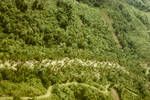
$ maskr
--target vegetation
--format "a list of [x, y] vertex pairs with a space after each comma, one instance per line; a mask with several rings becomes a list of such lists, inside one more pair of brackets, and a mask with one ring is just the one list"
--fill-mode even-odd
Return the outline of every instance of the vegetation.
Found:
[[[150, 16], [150, 4], [149, 0], [2, 0], [0, 3], [0, 74], [0, 97], [7, 97], [11, 96], [17, 99], [21, 97], [36, 97], [45, 94], [48, 88], [52, 86], [51, 96], [46, 99], [59, 100], [113, 100], [113, 93], [110, 91], [113, 89], [121, 100], [150, 100], [150, 84], [149, 86], [150, 78], [149, 68], [150, 66]], [[69, 59], [62, 60], [67, 57]], [[68, 83], [70, 85], [64, 85]]]

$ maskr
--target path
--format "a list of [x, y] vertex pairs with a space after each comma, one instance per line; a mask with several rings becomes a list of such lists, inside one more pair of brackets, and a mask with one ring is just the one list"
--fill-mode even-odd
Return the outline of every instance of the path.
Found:
[[[106, 62], [108, 61], [103, 62], [92, 60], [86, 60], [76, 59], [78, 58], [74, 59], [64, 58], [65, 59], [55, 60], [45, 59], [41, 61], [37, 61], [33, 60], [23, 62], [19, 61], [18, 62], [12, 61], [1, 61], [0, 59], [0, 69], [5, 69], [17, 71], [17, 66], [19, 66], [23, 65], [24, 66], [28, 66], [26, 67], [32, 70], [34, 70], [34, 66], [35, 68], [38, 64], [38, 66], [42, 66], [46, 68], [49, 67], [56, 71], [57, 70], [60, 68], [76, 64], [78, 64], [84, 67], [86, 66], [87, 67], [91, 67], [95, 68], [99, 67], [100, 68], [117, 69], [129, 75], [129, 72], [125, 69], [126, 68], [121, 66], [117, 63], [111, 62]], [[108, 92], [109, 85], [105, 86], [101, 86], [102, 88], [102, 90], [98, 88], [85, 83], [69, 82], [71, 83], [59, 84], [57, 85], [60, 86], [65, 86], [74, 85], [78, 85], [82, 86], [87, 87], [94, 90], [99, 92], [100, 93], [104, 95], [108, 95], [110, 92], [109, 90]], [[50, 86], [45, 94], [40, 96], [32, 97], [21, 97], [21, 100], [31, 100], [33, 98], [37, 100], [40, 100], [44, 98], [50, 98], [52, 93], [52, 89], [54, 85], [52, 86]], [[0, 100], [13, 100], [13, 97], [0, 97]], [[114, 93], [113, 95], [115, 95]]]
[[120, 100], [120, 98], [117, 92], [114, 88], [112, 88], [110, 89], [113, 100]]
[[[105, 87], [104, 90], [101, 90], [95, 87], [85, 83], [70, 82], [63, 84], [58, 84], [58, 86], [62, 87], [63, 86], [64, 87], [72, 85], [80, 85], [86, 87], [87, 87], [94, 90], [99, 92], [100, 93], [104, 95], [108, 95], [109, 93], [108, 89], [109, 85], [103, 86]], [[36, 100], [40, 100], [49, 99], [50, 100], [52, 92], [52, 89], [55, 85], [51, 86], [50, 86], [47, 91], [46, 94], [40, 96], [32, 97], [20, 97], [21, 100], [30, 100], [34, 98]], [[13, 100], [13, 97], [0, 97], [0, 100]]]
[[118, 48], [123, 48], [120, 42], [120, 41], [117, 36], [113, 27], [112, 26], [113, 20], [110, 18], [106, 9], [101, 9], [101, 13], [100, 11], [103, 21], [106, 22], [106, 23], [109, 27], [110, 32], [112, 33], [112, 37], [114, 40]]

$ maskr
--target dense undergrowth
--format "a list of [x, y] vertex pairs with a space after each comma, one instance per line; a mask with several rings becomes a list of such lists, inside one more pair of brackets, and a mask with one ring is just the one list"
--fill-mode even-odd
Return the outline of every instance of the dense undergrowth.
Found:
[[[141, 74], [138, 75], [121, 66], [119, 64], [107, 62], [100, 62], [88, 60], [72, 59], [71, 59], [65, 58], [67, 59], [55, 60], [51, 60], [33, 61], [19, 62], [21, 61], [16, 62], [10, 61], [3, 62], [4, 64], [2, 65], [1, 72], [1, 79], [3, 79], [4, 80], [0, 83], [1, 87], [1, 95], [3, 95], [8, 94], [8, 95], [17, 97], [22, 96], [35, 96], [40, 95], [45, 93], [47, 88], [54, 85], [52, 93], [53, 95], [48, 99], [52, 98], [58, 100], [64, 100], [62, 99], [69, 100], [73, 99], [82, 100], [84, 99], [89, 100], [95, 100], [100, 99], [111, 100], [112, 98], [109, 92], [105, 94], [98, 92], [108, 88], [107, 92], [111, 90], [108, 89], [114, 88], [118, 91], [118, 95], [119, 95], [121, 99], [133, 99], [135, 100], [143, 98], [149, 98], [149, 90], [147, 89], [148, 81], [144, 79], [146, 79], [145, 75], [141, 73]], [[79, 85], [61, 86], [61, 84], [69, 83], [70, 82], [77, 82], [80, 84]], [[79, 83], [83, 83], [87, 84], [96, 88], [96, 90], [91, 89], [82, 85]], [[108, 86], [107, 88], [104, 86]]]
[[[150, 14], [150, 4], [149, 0], [0, 0], [0, 52], [1, 66], [6, 60], [19, 61], [25, 61], [34, 60], [41, 61], [44, 59], [60, 59], [65, 57], [94, 60], [112, 62], [118, 63], [126, 68], [131, 75], [124, 74], [119, 71], [111, 69], [102, 70], [101, 68], [92, 69], [86, 66], [75, 64], [66, 67], [56, 72], [50, 69], [52, 67], [44, 68], [40, 68], [43, 67], [37, 64], [33, 71], [20, 64], [17, 71], [13, 71], [8, 68], [4, 69], [0, 67], [0, 96], [32, 96], [44, 94], [48, 86], [63, 83], [75, 81], [81, 83], [86, 83], [91, 85], [98, 84], [103, 84], [105, 85], [109, 83], [117, 90], [121, 99], [126, 100], [146, 100], [150, 98], [149, 78], [150, 74], [148, 69], [150, 64]], [[103, 95], [98, 95], [97, 91], [94, 91], [81, 86], [76, 87], [64, 87], [60, 88], [56, 87], [55, 91], [54, 100], [71, 100], [71, 98], [75, 98], [78, 100], [88, 100], [111, 99], [111, 97], [103, 97]], [[100, 74], [101, 78], [97, 79], [92, 74]], [[139, 96], [135, 97], [128, 92], [131, 91]], [[84, 96], [80, 94], [84, 92]]]

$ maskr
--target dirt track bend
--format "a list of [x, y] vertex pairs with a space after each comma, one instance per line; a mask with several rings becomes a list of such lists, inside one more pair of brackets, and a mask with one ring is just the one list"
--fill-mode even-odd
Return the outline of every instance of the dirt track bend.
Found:
[[[11, 61], [0, 61], [0, 69], [6, 68], [8, 69], [17, 71], [17, 66], [21, 64], [21, 65], [28, 66], [31, 70], [34, 69], [34, 65], [38, 64], [40, 66], [49, 67], [47, 66], [52, 66], [52, 69], [58, 70], [59, 68], [64, 67], [67, 65], [71, 65], [77, 63], [83, 66], [86, 66], [99, 67], [111, 69], [112, 68], [117, 69], [127, 74], [129, 74], [129, 72], [123, 67], [116, 63], [110, 62], [102, 62], [91, 60], [87, 60], [75, 59], [63, 58], [65, 59], [57, 60], [53, 60], [45, 59], [41, 61], [34, 61], [36, 60], [22, 62], [18, 61], [19, 62]], [[84, 83], [70, 82], [71, 83], [59, 84], [57, 85], [60, 86], [65, 86], [74, 85], [78, 85], [90, 88], [91, 89], [95, 90], [102, 94], [106, 95], [111, 91], [108, 91], [108, 89], [109, 85], [105, 87], [105, 89], [103, 91], [95, 87]], [[40, 100], [46, 98], [50, 98], [52, 93], [52, 90], [53, 86], [50, 86], [47, 91], [46, 94], [39, 96], [34, 97], [35, 98], [33, 99]], [[0, 97], [0, 100], [13, 100], [13, 97]], [[21, 97], [22, 100], [28, 100], [33, 98], [33, 97]], [[58, 66], [60, 67], [57, 67]]]
[[[105, 87], [104, 90], [101, 90], [93, 86], [89, 85], [85, 83], [70, 82], [70, 83], [59, 84], [57, 85], [61, 87], [62, 85], [63, 87], [73, 85], [78, 85], [82, 86], [87, 87], [94, 90], [99, 92], [100, 93], [104, 95], [108, 95], [109, 94], [109, 90], [108, 92], [109, 85], [103, 86]], [[52, 94], [52, 90], [53, 86], [50, 86], [47, 91], [46, 94], [40, 96], [32, 97], [20, 97], [21, 100], [31, 100], [32, 99], [37, 100], [41, 100], [42, 99], [43, 100], [48, 98], [50, 100]], [[13, 100], [13, 97], [0, 97], [0, 100]]]

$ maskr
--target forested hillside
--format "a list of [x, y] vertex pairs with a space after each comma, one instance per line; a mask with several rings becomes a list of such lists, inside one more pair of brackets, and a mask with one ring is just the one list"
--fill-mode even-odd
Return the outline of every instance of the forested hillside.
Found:
[[0, 0], [0, 100], [8, 100], [12, 99], [16, 100], [20, 99], [59, 100], [150, 100], [150, 0]]

